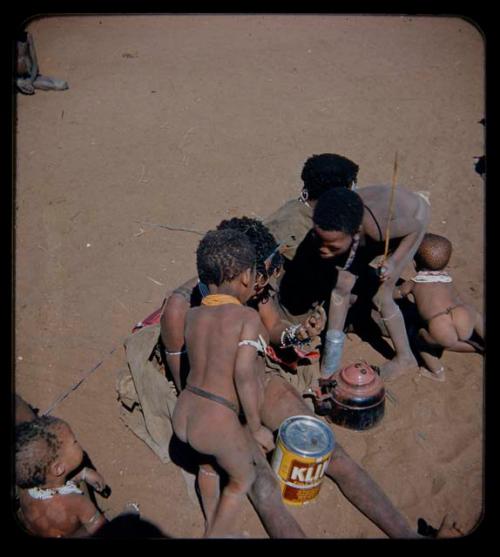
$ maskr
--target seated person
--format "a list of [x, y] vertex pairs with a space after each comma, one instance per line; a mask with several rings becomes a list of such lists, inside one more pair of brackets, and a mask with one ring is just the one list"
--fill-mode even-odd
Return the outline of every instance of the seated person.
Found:
[[387, 230], [388, 210], [391, 194], [391, 186], [366, 186], [356, 193], [345, 188], [335, 188], [323, 194], [316, 203], [313, 216], [314, 227], [302, 244], [310, 243], [305, 252], [316, 252], [317, 265], [325, 267], [323, 276], [332, 275], [327, 338], [322, 363], [321, 376], [326, 379], [336, 371], [336, 367], [329, 364], [339, 359], [336, 351], [341, 350], [342, 344], [329, 343], [329, 335], [343, 333], [347, 312], [351, 303], [351, 292], [359, 276], [367, 273], [374, 258], [384, 253], [387, 232], [389, 233], [389, 256], [378, 269], [379, 285], [373, 300], [381, 314], [391, 338], [396, 354], [392, 360], [380, 367], [383, 379], [394, 378], [417, 364], [410, 347], [402, 315], [393, 298], [394, 286], [402, 271], [413, 257], [424, 235], [430, 216], [429, 204], [421, 195], [399, 188], [394, 192], [394, 212]]
[[[185, 387], [179, 396], [172, 419], [174, 430], [177, 436], [200, 453], [213, 456], [230, 478], [217, 502], [215, 485], [208, 496], [209, 508], [205, 505], [207, 537], [223, 537], [231, 534], [232, 523], [255, 478], [252, 443], [258, 442], [266, 452], [274, 448], [273, 433], [260, 422], [260, 408], [263, 398], [262, 371], [259, 367], [258, 354], [264, 352], [267, 333], [256, 311], [243, 305], [253, 295], [255, 279], [255, 250], [250, 241], [243, 233], [231, 230], [208, 231], [200, 243], [197, 252], [197, 266], [200, 280], [208, 286], [210, 293], [202, 299], [201, 306], [188, 310], [186, 317], [185, 338], [190, 367]], [[214, 474], [214, 467], [204, 462], [199, 473]], [[242, 411], [248, 427], [244, 428], [239, 419]]]
[[31, 534], [42, 537], [85, 537], [94, 534], [106, 521], [104, 517], [87, 496], [78, 488], [77, 483], [83, 480], [99, 491], [105, 489], [105, 481], [99, 473], [89, 468], [84, 468], [70, 479], [68, 479], [82, 464], [83, 452], [68, 424], [62, 420], [51, 416], [43, 416], [16, 425], [16, 450], [15, 459], [16, 481], [19, 491], [20, 509], [18, 515], [22, 523]]
[[30, 33], [23, 31], [18, 34], [17, 43], [16, 85], [22, 93], [30, 95], [35, 94], [35, 89], [46, 90], [65, 90], [69, 87], [66, 81], [52, 77], [41, 75], [39, 69], [33, 37]]
[[427, 233], [424, 237], [414, 257], [417, 275], [405, 282], [395, 290], [395, 299], [400, 299], [412, 293], [419, 314], [424, 324], [418, 333], [417, 348], [427, 369], [420, 372], [427, 377], [441, 381], [445, 379], [444, 369], [439, 360], [444, 350], [456, 352], [475, 352], [484, 353], [483, 330], [483, 318], [476, 309], [462, 300], [452, 283], [452, 277], [444, 270], [449, 262], [452, 252], [451, 242], [443, 236]]
[[330, 153], [323, 153], [318, 155], [313, 155], [306, 160], [301, 171], [302, 188], [298, 198], [291, 199], [266, 218], [262, 220], [282, 247], [282, 253], [286, 260], [292, 260], [297, 247], [305, 237], [313, 225], [312, 219], [314, 207], [319, 197], [325, 192], [338, 187], [356, 190], [356, 183], [359, 166], [355, 163], [342, 155]]

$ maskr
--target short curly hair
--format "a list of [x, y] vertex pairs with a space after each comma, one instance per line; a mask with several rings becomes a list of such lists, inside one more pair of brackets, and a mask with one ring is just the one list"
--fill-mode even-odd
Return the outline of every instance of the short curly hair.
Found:
[[318, 199], [325, 192], [332, 188], [339, 187], [349, 188], [356, 179], [359, 169], [357, 164], [345, 157], [337, 154], [324, 153], [317, 155], [312, 155], [305, 163], [301, 175], [305, 190], [307, 190], [309, 199], [313, 200]]
[[203, 283], [219, 286], [224, 282], [231, 281], [247, 269], [255, 267], [256, 257], [255, 249], [248, 237], [241, 231], [227, 229], [229, 230], [212, 230], [207, 233], [200, 242], [196, 253], [198, 276]]
[[452, 252], [452, 244], [448, 239], [443, 236], [431, 233], [426, 233], [414, 257], [415, 262], [418, 268], [434, 271], [442, 270], [448, 265]]
[[30, 488], [45, 485], [48, 467], [55, 461], [59, 454], [61, 443], [56, 431], [59, 426], [68, 425], [62, 420], [52, 416], [42, 416], [28, 422], [23, 422], [17, 425], [15, 431], [16, 444], [15, 455], [16, 484], [22, 488]]
[[[274, 237], [266, 226], [259, 220], [244, 216], [242, 217], [236, 217], [223, 221], [217, 226], [217, 230], [224, 230], [229, 229], [242, 231], [248, 237], [255, 249], [256, 253], [256, 271], [266, 278], [283, 265], [283, 258], [277, 249], [278, 244]], [[271, 257], [269, 268], [266, 271], [265, 262]]]
[[323, 230], [328, 231], [341, 231], [348, 234], [353, 235], [358, 231], [362, 221], [364, 210], [364, 206], [361, 197], [355, 192], [345, 188], [334, 188], [323, 194], [318, 200], [314, 209], [313, 218], [313, 223]]

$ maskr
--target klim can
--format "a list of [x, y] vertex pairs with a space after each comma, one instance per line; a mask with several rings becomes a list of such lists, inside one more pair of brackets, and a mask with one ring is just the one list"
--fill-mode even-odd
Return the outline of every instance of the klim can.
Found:
[[320, 490], [321, 484], [335, 444], [334, 436], [330, 428], [323, 422], [316, 418], [308, 416], [294, 416], [285, 420], [280, 426], [272, 461], [272, 466], [280, 481], [283, 499], [288, 505], [302, 505], [310, 502], [315, 499]]

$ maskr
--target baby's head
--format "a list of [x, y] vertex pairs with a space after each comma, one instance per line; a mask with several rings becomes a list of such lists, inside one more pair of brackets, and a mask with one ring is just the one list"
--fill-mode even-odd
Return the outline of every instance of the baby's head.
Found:
[[22, 488], [43, 487], [49, 481], [62, 480], [82, 463], [83, 452], [68, 424], [59, 418], [48, 416], [43, 416], [28, 422], [23, 422], [16, 426], [16, 484]]
[[431, 233], [426, 233], [414, 257], [414, 259], [417, 270], [424, 270], [437, 271], [442, 270], [448, 265], [452, 252], [452, 244], [448, 239], [442, 236]]
[[345, 157], [341, 155], [329, 153], [324, 153], [319, 155], [313, 155], [306, 160], [301, 175], [303, 182], [303, 195], [305, 199], [312, 200], [316, 200], [325, 192], [332, 188], [339, 187], [351, 188], [355, 185], [359, 168], [357, 164]]
[[228, 229], [226, 230], [214, 230], [207, 232], [200, 242], [196, 253], [197, 257], [197, 267], [199, 279], [206, 284], [218, 286], [231, 282], [239, 277], [243, 277], [248, 296], [252, 295], [255, 275], [256, 251], [250, 240], [242, 231]]

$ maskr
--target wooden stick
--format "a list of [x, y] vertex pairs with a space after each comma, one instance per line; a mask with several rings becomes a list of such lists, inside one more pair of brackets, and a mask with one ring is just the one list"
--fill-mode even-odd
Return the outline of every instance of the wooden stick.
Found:
[[389, 207], [387, 223], [385, 235], [385, 244], [384, 253], [380, 267], [383, 265], [387, 258], [389, 248], [390, 230], [390, 222], [392, 217], [394, 204], [394, 197], [397, 180], [398, 162], [398, 154], [396, 150], [393, 171], [391, 189], [391, 193]]

